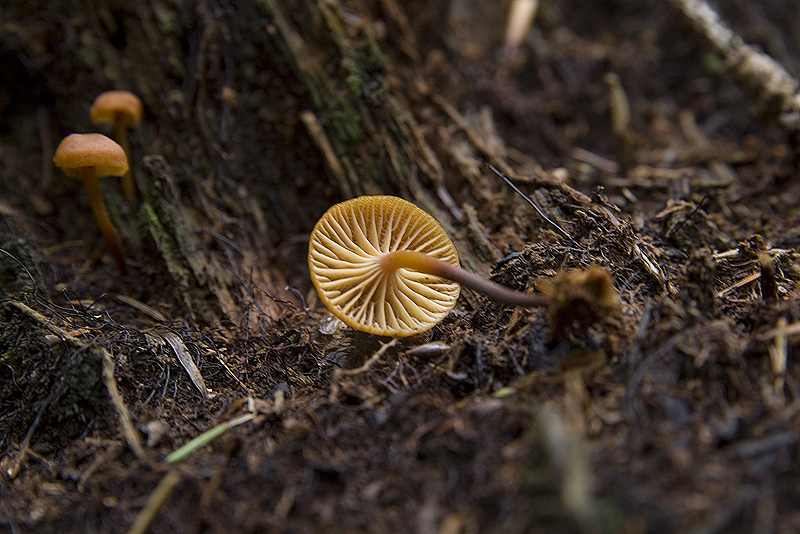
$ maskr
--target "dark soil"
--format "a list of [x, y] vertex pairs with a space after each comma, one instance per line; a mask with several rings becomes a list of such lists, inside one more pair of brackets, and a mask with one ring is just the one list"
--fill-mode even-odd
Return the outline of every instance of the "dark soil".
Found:
[[[800, 532], [800, 180], [798, 126], [775, 99], [733, 71], [671, 2], [541, 0], [535, 24], [518, 50], [502, 48], [509, 2], [360, 0], [232, 2], [26, 0], [0, 6], [0, 390], [0, 530], [11, 532], [156, 532], [682, 533]], [[452, 236], [465, 267], [512, 288], [559, 296], [550, 310], [507, 307], [465, 290], [447, 319], [425, 334], [392, 340], [354, 331], [334, 319], [316, 297], [306, 263], [308, 233], [329, 205], [360, 194], [393, 194], [413, 201], [436, 217]], [[54, 148], [67, 133], [96, 131], [87, 114], [95, 95], [107, 89], [129, 89], [143, 98], [145, 118], [131, 133], [132, 167], [141, 199], [126, 206], [117, 179], [103, 179], [104, 196], [122, 242], [129, 276], [122, 277], [95, 224], [82, 186], [51, 165]], [[723, 20], [747, 42], [758, 46], [796, 78], [800, 77], [800, 7], [791, 1], [715, 1]], [[621, 304], [608, 306], [578, 281], [591, 265], [609, 275]], [[210, 428], [231, 423], [225, 432], [176, 462], [169, 455]]]

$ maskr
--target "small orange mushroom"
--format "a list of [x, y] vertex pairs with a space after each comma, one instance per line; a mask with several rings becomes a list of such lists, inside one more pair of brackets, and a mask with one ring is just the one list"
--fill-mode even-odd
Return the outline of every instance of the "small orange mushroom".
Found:
[[[128, 130], [134, 126], [140, 123], [143, 111], [141, 100], [134, 94], [128, 91], [107, 91], [97, 96], [90, 109], [90, 116], [93, 124], [109, 124], [113, 126], [117, 141], [122, 147], [126, 155], [130, 159], [130, 146], [128, 138]], [[134, 203], [136, 199], [136, 187], [130, 169], [122, 177], [123, 194], [128, 203]]]
[[125, 276], [127, 272], [117, 234], [104, 204], [98, 178], [106, 176], [122, 176], [129, 168], [127, 157], [121, 146], [109, 138], [101, 134], [70, 134], [61, 141], [56, 150], [53, 161], [68, 176], [82, 179], [88, 195], [96, 220], [121, 273]]
[[391, 196], [363, 196], [332, 206], [316, 224], [311, 234], [309, 245], [309, 266], [312, 280], [322, 301], [334, 315], [353, 328], [379, 335], [408, 336], [428, 330], [444, 318], [455, 305], [462, 284], [499, 301], [513, 305], [538, 306], [548, 303], [548, 297], [515, 291], [483, 279], [461, 268], [455, 247], [441, 226], [433, 217], [410, 202]]

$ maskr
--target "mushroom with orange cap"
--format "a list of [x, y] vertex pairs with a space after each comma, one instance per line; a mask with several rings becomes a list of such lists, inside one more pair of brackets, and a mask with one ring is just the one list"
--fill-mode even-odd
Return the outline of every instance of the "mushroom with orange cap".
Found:
[[461, 268], [455, 247], [441, 226], [432, 216], [408, 201], [392, 196], [362, 196], [332, 206], [316, 224], [311, 234], [309, 245], [309, 266], [312, 280], [322, 301], [336, 317], [355, 329], [381, 335], [408, 336], [428, 330], [444, 318], [455, 305], [462, 284], [499, 301], [513, 305], [538, 306], [548, 303], [548, 297], [515, 291], [484, 279]]
[[92, 209], [101, 231], [115, 259], [121, 273], [126, 276], [127, 272], [116, 231], [107, 212], [99, 185], [99, 178], [106, 176], [122, 176], [129, 168], [127, 157], [121, 146], [103, 134], [71, 134], [64, 138], [56, 149], [53, 161], [67, 176], [82, 179], [89, 198]]
[[[96, 97], [90, 109], [90, 116], [93, 124], [109, 124], [113, 126], [115, 137], [127, 155], [130, 159], [130, 146], [128, 138], [128, 129], [140, 123], [143, 111], [141, 100], [134, 94], [128, 91], [113, 90], [102, 93]], [[127, 203], [133, 203], [136, 199], [136, 187], [131, 173], [129, 169], [122, 177], [123, 192]]]

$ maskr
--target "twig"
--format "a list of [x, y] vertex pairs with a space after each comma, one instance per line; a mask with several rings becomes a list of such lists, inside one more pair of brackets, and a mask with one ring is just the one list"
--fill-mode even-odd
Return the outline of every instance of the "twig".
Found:
[[570, 156], [577, 161], [588, 164], [605, 173], [613, 175], [617, 175], [620, 170], [620, 166], [617, 162], [580, 147], [575, 147], [570, 152]]
[[10, 468], [6, 472], [7, 476], [11, 479], [15, 478], [19, 474], [22, 463], [28, 454], [31, 439], [35, 430], [38, 426], [44, 413], [54, 399], [63, 392], [64, 387], [62, 383], [48, 395], [40, 407], [20, 446], [16, 459]]
[[102, 347], [98, 347], [103, 357], [103, 377], [111, 402], [114, 407], [121, 425], [123, 434], [132, 452], [138, 457], [142, 457], [144, 452], [139, 435], [134, 428], [128, 409], [118, 389], [116, 380], [114, 376], [114, 363], [112, 358], [108, 351]]
[[528, 33], [535, 18], [539, 2], [538, 0], [514, 0], [510, 6], [505, 35], [505, 45], [506, 50], [512, 50], [518, 48], [525, 38]]
[[599, 510], [593, 492], [594, 483], [587, 450], [584, 440], [578, 430], [569, 427], [565, 417], [551, 406], [545, 404], [539, 412], [536, 419], [542, 445], [546, 448], [550, 466], [555, 470], [560, 489], [561, 501], [565, 509], [576, 522], [579, 532], [599, 532], [598, 526]]
[[718, 292], [716, 295], [717, 298], [721, 298], [731, 291], [749, 284], [759, 279], [762, 273], [758, 272], [755, 272], [736, 282], [732, 285]]
[[125, 304], [147, 315], [153, 319], [161, 323], [166, 323], [169, 319], [159, 311], [149, 306], [138, 300], [128, 296], [119, 294], [115, 296], [116, 300]]
[[800, 334], [800, 321], [782, 326], [781, 328], [776, 327], [760, 335], [755, 339], [762, 341], [768, 341], [777, 337], [778, 336], [794, 337]]
[[319, 122], [315, 114], [307, 110], [300, 113], [300, 119], [306, 127], [309, 133], [324, 157], [326, 164], [337, 181], [345, 197], [349, 197], [353, 196], [353, 191], [351, 185], [347, 179], [347, 175], [326, 134], [322, 126]]
[[166, 473], [153, 491], [144, 507], [140, 512], [131, 528], [128, 530], [128, 534], [145, 534], [155, 519], [160, 510], [169, 498], [178, 484], [181, 480], [181, 474], [177, 471], [173, 470]]
[[782, 397], [785, 383], [785, 378], [788, 356], [788, 348], [787, 321], [785, 317], [780, 317], [777, 321], [775, 329], [776, 333], [774, 338], [774, 342], [768, 347], [768, 351], [774, 375], [773, 386], [773, 391], [776, 398]]
[[398, 338], [394, 338], [389, 342], [381, 346], [362, 366], [352, 369], [337, 369], [333, 372], [331, 390], [328, 400], [333, 401], [337, 398], [340, 387], [339, 382], [342, 377], [356, 375], [368, 371], [375, 362], [379, 360], [384, 353], [390, 348], [397, 344]]
[[720, 20], [718, 13], [704, 0], [669, 0], [673, 5], [683, 13], [697, 31], [701, 33], [721, 56], [725, 64], [743, 83], [752, 88], [764, 102], [775, 101], [780, 103], [781, 113], [778, 118], [780, 123], [795, 135], [800, 134], [800, 83], [779, 63], [770, 56], [745, 43], [742, 39]]
[[609, 93], [612, 131], [617, 136], [624, 136], [628, 134], [631, 124], [631, 111], [628, 97], [620, 79], [616, 73], [612, 72], [608, 72], [603, 77], [604, 82], [609, 86]]
[[[509, 166], [502, 160], [504, 153], [498, 154], [490, 148], [481, 136], [471, 127], [466, 119], [457, 111], [455, 107], [446, 100], [436, 93], [431, 96], [433, 102], [438, 105], [443, 112], [465, 133], [470, 141], [486, 160], [493, 160], [505, 173], [511, 173]], [[480, 157], [476, 159], [482, 161]]]

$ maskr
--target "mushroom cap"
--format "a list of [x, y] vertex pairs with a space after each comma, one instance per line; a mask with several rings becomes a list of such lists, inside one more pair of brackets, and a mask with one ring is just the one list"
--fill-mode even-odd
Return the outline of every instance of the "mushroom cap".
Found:
[[442, 227], [432, 216], [408, 201], [392, 196], [363, 196], [332, 206], [316, 224], [310, 236], [309, 249], [309, 266], [312, 280], [322, 301], [336, 317], [355, 329], [379, 335], [408, 336], [428, 330], [444, 318], [454, 306], [460, 291], [459, 284], [442, 278], [404, 268], [387, 273], [378, 266], [382, 257], [396, 250], [417, 251], [457, 266], [459, 262], [457, 251]]
[[90, 134], [71, 134], [64, 138], [56, 149], [53, 161], [67, 175], [74, 178], [82, 178], [79, 168], [94, 167], [98, 177], [109, 176], [122, 176], [129, 168], [127, 158], [121, 146], [103, 134], [92, 133]]
[[143, 109], [141, 101], [137, 96], [128, 91], [120, 91], [116, 90], [102, 93], [96, 97], [90, 109], [90, 115], [91, 119], [94, 124], [113, 124], [118, 121], [121, 126], [129, 128], [138, 124], [141, 120]]

